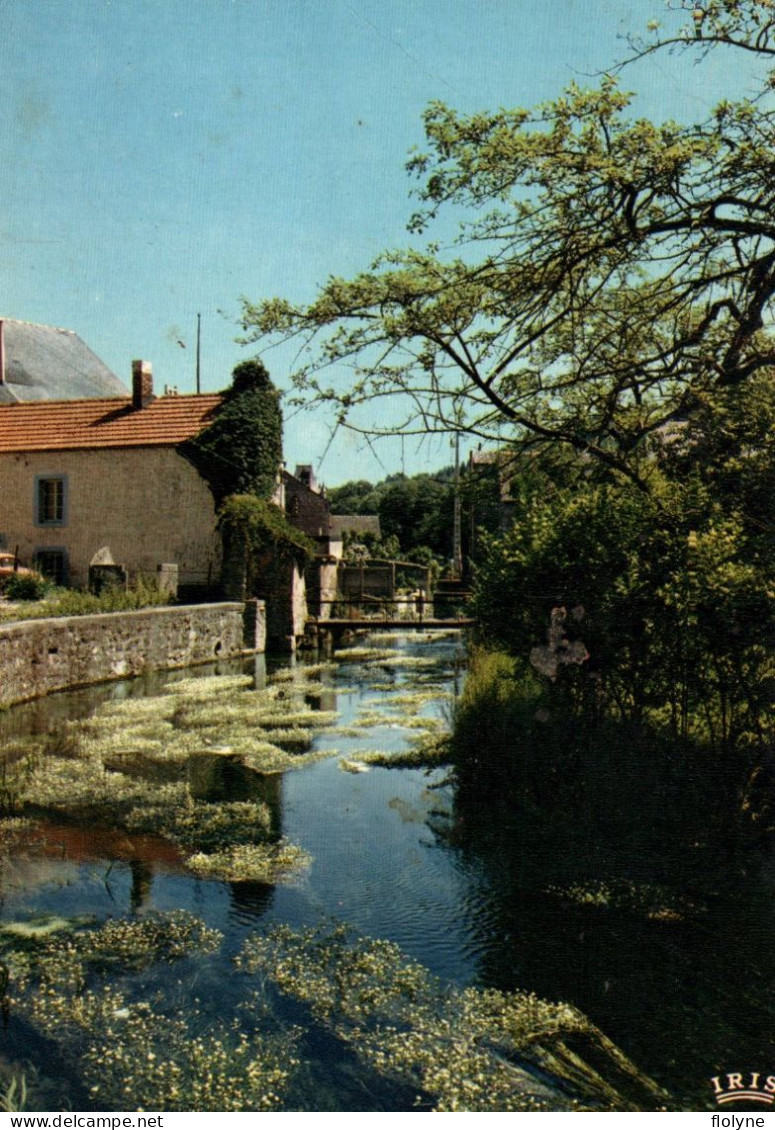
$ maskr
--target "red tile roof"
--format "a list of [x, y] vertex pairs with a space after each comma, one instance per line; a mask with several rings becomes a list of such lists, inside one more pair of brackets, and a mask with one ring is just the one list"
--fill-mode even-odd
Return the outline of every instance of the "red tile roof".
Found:
[[151, 446], [174, 446], [195, 435], [211, 423], [222, 400], [220, 393], [199, 395], [159, 397], [142, 409], [133, 409], [131, 399], [97, 399], [62, 401], [46, 401], [0, 405], [0, 453]]

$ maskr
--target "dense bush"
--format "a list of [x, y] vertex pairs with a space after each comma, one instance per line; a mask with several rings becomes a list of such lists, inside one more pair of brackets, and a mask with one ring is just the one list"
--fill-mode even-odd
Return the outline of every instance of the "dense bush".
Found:
[[34, 573], [15, 573], [5, 582], [4, 591], [9, 599], [15, 601], [37, 601], [44, 598], [50, 586], [47, 581], [41, 575]]

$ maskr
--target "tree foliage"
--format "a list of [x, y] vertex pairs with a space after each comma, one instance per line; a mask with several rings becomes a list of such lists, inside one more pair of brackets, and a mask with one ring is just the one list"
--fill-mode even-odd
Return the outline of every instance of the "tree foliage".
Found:
[[[381, 546], [375, 539], [359, 534], [353, 540], [366, 544], [374, 556], [402, 556], [409, 561], [427, 564], [434, 558], [441, 562], [450, 561], [453, 551], [454, 467], [448, 466], [436, 472], [413, 475], [394, 474], [375, 484], [362, 480], [346, 483], [327, 492], [335, 513], [372, 514], [379, 516], [382, 539]], [[463, 467], [460, 479], [463, 549], [465, 557], [474, 556], [477, 530], [484, 529], [495, 533], [501, 522], [498, 469], [495, 465]], [[391, 539], [397, 543], [396, 553], [387, 553], [387, 544]]]
[[[771, 661], [775, 591], [771, 515], [775, 468], [771, 435], [775, 426], [775, 389], [767, 373], [738, 390], [717, 394], [714, 404], [674, 434], [653, 467], [651, 493], [594, 481], [521, 480], [520, 521], [504, 536], [490, 540], [478, 573], [474, 607], [485, 639], [526, 661], [557, 683], [568, 682], [579, 706], [639, 724], [646, 722], [680, 739], [689, 736], [717, 751], [736, 751], [744, 765], [757, 765], [772, 736], [767, 720], [774, 671]], [[549, 639], [553, 610], [564, 609], [559, 641]]]

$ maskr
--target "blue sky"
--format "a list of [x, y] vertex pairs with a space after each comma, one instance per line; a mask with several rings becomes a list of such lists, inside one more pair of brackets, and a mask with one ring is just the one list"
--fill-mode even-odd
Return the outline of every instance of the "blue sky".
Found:
[[[2, 315], [71, 328], [125, 381], [135, 356], [153, 361], [156, 382], [194, 391], [196, 316], [201, 311], [203, 390], [227, 386], [233, 365], [253, 352], [234, 343], [240, 295], [308, 300], [329, 274], [346, 275], [366, 266], [382, 248], [407, 244], [405, 225], [412, 208], [404, 165], [409, 148], [422, 142], [421, 111], [434, 98], [466, 111], [532, 104], [556, 95], [572, 78], [582, 82], [623, 54], [622, 32], [640, 29], [665, 7], [661, 0], [4, 0], [1, 5], [5, 94], [0, 111]], [[640, 92], [639, 113], [697, 118], [732, 85], [744, 93], [748, 80], [736, 61], [717, 54], [701, 68], [664, 56], [625, 72], [625, 85]], [[381, 463], [357, 440], [339, 436], [318, 469], [330, 486], [355, 477], [381, 478], [386, 471], [433, 469], [449, 462], [449, 445], [390, 444], [379, 450]], [[329, 440], [326, 420], [306, 414], [286, 421], [286, 454], [289, 464], [320, 461]], [[275, 382], [283, 388], [291, 355], [277, 351], [265, 357]]]

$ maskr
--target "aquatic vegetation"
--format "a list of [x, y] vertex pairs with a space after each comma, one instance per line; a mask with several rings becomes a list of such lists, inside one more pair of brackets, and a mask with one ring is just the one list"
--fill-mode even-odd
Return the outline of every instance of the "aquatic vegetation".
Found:
[[[309, 739], [305, 742], [299, 733], [299, 742], [294, 747], [293, 738], [285, 741], [284, 732], [272, 732], [277, 743], [273, 745], [268, 742], [256, 742], [253, 749], [249, 748], [249, 743], [235, 742], [234, 752], [240, 754], [243, 765], [247, 768], [266, 775], [283, 772], [293, 769], [298, 769], [335, 755], [336, 749], [309, 750]], [[289, 748], [282, 748], [284, 744]]]
[[183, 1013], [164, 1013], [147, 1000], [139, 1000], [105, 982], [106, 975], [117, 970], [133, 973], [156, 961], [175, 961], [196, 952], [210, 953], [220, 945], [221, 936], [193, 916], [180, 913], [147, 919], [110, 922], [97, 930], [45, 943], [35, 951], [16, 954], [13, 1008], [58, 1046], [62, 1058], [73, 1067], [98, 1109], [127, 1110], [276, 1110], [297, 1064], [295, 1030], [271, 1032], [246, 1031], [236, 1022], [215, 1022], [202, 1016], [196, 1001]]
[[373, 631], [368, 633], [368, 638], [372, 646], [380, 646], [389, 645], [394, 649], [395, 643], [408, 641], [413, 636], [414, 632], [403, 631], [396, 629], [385, 631]]
[[77, 811], [90, 814], [95, 818], [117, 818], [128, 810], [139, 805], [164, 802], [169, 805], [184, 803], [188, 795], [187, 786], [182, 782], [164, 784], [127, 776], [119, 772], [108, 772], [101, 761], [94, 759], [79, 761], [68, 759], [45, 757], [39, 759], [31, 772], [21, 783], [19, 797], [20, 807], [60, 812]]
[[341, 758], [338, 764], [340, 769], [345, 772], [356, 774], [369, 772], [370, 767], [365, 762], [365, 757], [360, 759], [353, 759]]
[[252, 675], [234, 675], [196, 676], [172, 680], [165, 685], [164, 691], [165, 695], [182, 695], [188, 698], [210, 697], [214, 694], [222, 694], [234, 691], [252, 689], [254, 681]]
[[166, 915], [150, 914], [139, 920], [115, 920], [104, 923], [99, 929], [78, 935], [75, 940], [76, 950], [90, 963], [119, 960], [128, 968], [135, 968], [139, 965], [145, 966], [160, 961], [175, 961], [195, 953], [204, 954], [213, 953], [219, 949], [223, 939], [220, 931], [210, 928], [194, 915], [184, 911], [175, 911]]
[[397, 670], [420, 670], [433, 668], [439, 666], [441, 662], [447, 662], [433, 657], [399, 655], [380, 661], [379, 665], [391, 668]]
[[90, 1046], [81, 1064], [93, 1101], [98, 1101], [103, 1109], [185, 1111], [269, 1111], [278, 1107], [298, 1060], [293, 1055], [294, 1041], [287, 1036], [246, 1035], [237, 1025], [216, 1024], [211, 1031], [197, 1032], [197, 1015], [170, 1017], [155, 1012], [147, 1005], [126, 1008], [126, 1015], [106, 1029], [110, 1039]]
[[32, 941], [37, 942], [56, 934], [71, 933], [77, 928], [93, 924], [94, 920], [92, 916], [81, 916], [74, 918], [65, 918], [59, 915], [49, 914], [35, 917], [27, 920], [5, 922], [0, 929], [2, 944], [11, 946], [18, 941]]
[[369, 663], [377, 661], [383, 662], [397, 657], [400, 653], [394, 648], [382, 648], [374, 647], [354, 646], [337, 649], [336, 654], [340, 662], [345, 664], [356, 663]]
[[449, 692], [445, 692], [437, 690], [431, 691], [420, 691], [395, 694], [391, 696], [388, 705], [391, 707], [418, 707], [426, 704], [452, 700], [454, 696]]
[[[107, 825], [121, 842], [121, 859], [159, 855], [174, 869], [176, 857], [195, 879], [244, 885], [230, 893], [236, 905], [261, 905], [270, 894], [260, 887], [292, 879], [312, 861], [301, 847], [281, 838], [279, 773], [338, 755], [331, 742], [314, 741], [324, 728], [331, 735], [340, 716], [334, 711], [311, 709], [348, 694], [347, 715], [366, 705], [356, 725], [341, 728], [373, 746], [363, 731], [374, 724], [396, 729], [394, 744], [404, 746], [411, 736], [413, 748], [386, 757], [385, 765], [420, 765], [414, 739], [440, 724], [420, 711], [435, 695], [410, 692], [419, 676], [413, 669], [385, 677], [404, 691], [377, 712], [363, 687], [372, 672], [354, 669], [351, 689], [323, 681], [353, 660], [343, 651], [338, 663], [296, 667], [271, 675], [267, 688], [254, 691], [250, 676], [190, 678], [172, 681], [154, 698], [130, 698], [105, 704], [90, 718], [69, 724], [61, 741], [51, 742], [46, 756], [29, 756], [18, 771], [19, 811], [60, 813], [75, 821]], [[244, 993], [235, 975], [222, 999], [212, 984], [217, 963], [198, 959], [217, 952], [221, 936], [193, 917], [158, 916], [143, 910], [137, 918], [111, 920], [98, 929], [92, 920], [26, 921], [0, 935], [0, 951], [11, 972], [11, 1009], [36, 1035], [54, 1041], [68, 1081], [56, 1100], [66, 1103], [85, 1099], [97, 1109], [252, 1110], [296, 1109], [293, 1102], [310, 1102], [303, 1090], [291, 1091], [300, 1058], [299, 1034], [284, 1027], [274, 990], [252, 1002], [255, 975], [244, 970]], [[427, 1109], [467, 1109], [448, 1083], [434, 1082], [429, 1057], [439, 1055], [431, 1029], [427, 1065], [401, 1064], [400, 1038], [393, 1048], [387, 1017], [394, 1017], [397, 1031], [425, 1041], [425, 1019], [407, 1027], [387, 998], [402, 978], [395, 975], [366, 1017], [367, 1035], [361, 1048], [355, 1033], [359, 1021], [315, 1014], [311, 1031], [320, 1039], [319, 1023], [357, 1052], [373, 1088], [414, 1089]], [[363, 773], [379, 760], [378, 751], [357, 752], [339, 762], [344, 771]], [[136, 898], [136, 870], [133, 864], [131, 896], [125, 867], [109, 898]], [[352, 969], [345, 957], [336, 977], [350, 985]], [[304, 1068], [304, 1079], [320, 1070], [316, 1054]], [[191, 985], [203, 985], [204, 1004], [191, 1000]], [[371, 649], [383, 661], [400, 653]], [[163, 966], [183, 959], [185, 965], [165, 973]], [[170, 842], [175, 851], [152, 842], [153, 835]], [[359, 990], [363, 1002], [369, 998], [365, 975]], [[0, 1073], [0, 1103], [7, 1074]], [[289, 992], [281, 975], [276, 985]], [[275, 974], [264, 969], [268, 985]]]
[[268, 680], [270, 684], [307, 681], [317, 679], [323, 674], [337, 672], [339, 664], [333, 662], [322, 662], [313, 664], [303, 664], [281, 669], [273, 673]]
[[703, 913], [706, 907], [688, 896], [655, 883], [638, 882], [623, 879], [606, 881], [591, 879], [585, 883], [573, 883], [565, 887], [554, 885], [547, 887], [547, 892], [576, 905], [593, 908], [623, 910], [657, 920], [672, 921]]
[[192, 869], [204, 878], [256, 878], [269, 882], [304, 862], [301, 850], [269, 843], [276, 835], [271, 812], [265, 804], [220, 800], [217, 760], [222, 757], [247, 774], [246, 786], [260, 793], [266, 777], [332, 755], [335, 751], [310, 751], [314, 735], [337, 719], [337, 713], [309, 709], [301, 697], [286, 692], [280, 686], [261, 691], [247, 691], [248, 682], [241, 676], [181, 680], [170, 685], [169, 692], [152, 699], [108, 704], [89, 719], [67, 725], [60, 756], [39, 756], [14, 773], [15, 802], [18, 809], [72, 814], [136, 832], [151, 833], [171, 841], [196, 860]]
[[54, 980], [67, 970], [68, 979], [84, 979], [86, 967], [120, 966], [125, 969], [146, 968], [154, 963], [176, 961], [194, 954], [208, 954], [219, 950], [223, 935], [186, 911], [174, 911], [166, 914], [150, 914], [140, 919], [109, 920], [97, 928], [88, 928], [79, 920], [55, 920], [48, 929], [36, 929], [36, 923], [31, 923], [28, 931], [23, 931], [24, 923], [18, 923], [13, 931], [5, 931], [20, 941], [37, 941], [32, 949], [28, 946], [12, 955], [17, 986], [23, 986], [33, 974], [45, 983]]
[[429, 716], [397, 714], [393, 712], [368, 710], [360, 714], [347, 729], [353, 731], [357, 734], [360, 730], [382, 727], [388, 727], [394, 729], [416, 729], [434, 731], [441, 729], [443, 724], [439, 719]]
[[311, 864], [311, 857], [299, 846], [283, 839], [276, 843], [234, 845], [211, 854], [198, 853], [187, 860], [186, 865], [197, 877], [217, 879], [227, 882], [259, 882], [270, 884], [281, 882]]
[[443, 728], [444, 724], [441, 719], [435, 717], [415, 715], [408, 717], [403, 715], [390, 724], [398, 724], [403, 728], [425, 730], [431, 732], [439, 730]]
[[[155, 719], [161, 717], [172, 718], [176, 705], [167, 686], [165, 694], [147, 697], [133, 697], [103, 704], [99, 710], [97, 723], [93, 717], [69, 725], [87, 730], [93, 727], [103, 730], [106, 726], [108, 719], [116, 718], [123, 726], [149, 719]], [[210, 681], [204, 678], [203, 682]], [[189, 680], [190, 683], [198, 680]]]
[[[552, 1004], [529, 994], [446, 987], [390, 941], [364, 938], [342, 924], [329, 929], [296, 931], [287, 926], [277, 926], [267, 934], [248, 937], [236, 961], [239, 969], [271, 977], [283, 992], [307, 1004], [316, 1018], [352, 1047], [353, 1053], [379, 1072], [406, 1081], [417, 1089], [417, 1105], [437, 1111], [529, 1111], [575, 1109], [633, 1109], [630, 1100], [601, 1076], [601, 1057], [616, 1078], [653, 1101], [665, 1098], [577, 1009], [565, 1004]], [[573, 1048], [580, 1041], [595, 1055], [593, 1069]], [[555, 1074], [556, 1086], [540, 1076], [545, 1069]], [[577, 1099], [567, 1097], [570, 1088]]]
[[358, 756], [366, 764], [395, 769], [412, 768], [433, 768], [450, 760], [449, 740], [447, 733], [434, 733], [423, 736], [408, 748], [394, 752], [380, 750], [359, 752]]
[[6, 855], [26, 842], [35, 825], [35, 821], [25, 818], [8, 816], [0, 819], [0, 856]]
[[196, 802], [189, 799], [185, 804], [172, 808], [158, 805], [141, 807], [131, 810], [126, 818], [126, 827], [132, 830], [159, 834], [190, 850], [195, 849], [205, 851], [233, 844], [265, 841], [271, 832], [271, 812], [266, 804], [248, 801], [213, 803]]
[[393, 720], [388, 713], [384, 711], [368, 710], [363, 710], [351, 724], [349, 728], [358, 731], [370, 728], [390, 725]]

